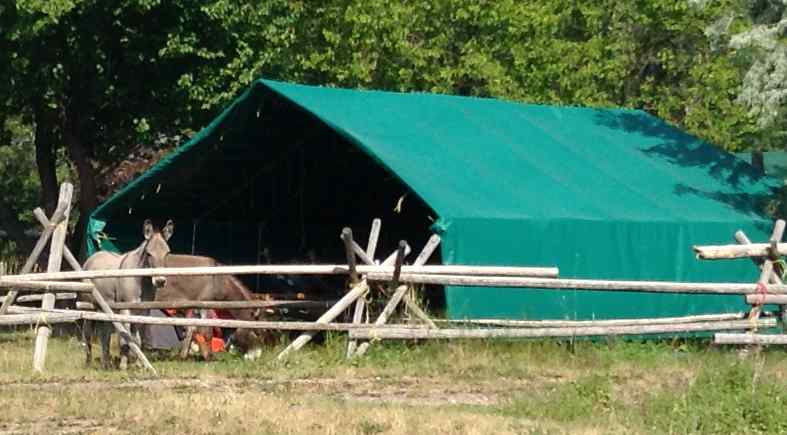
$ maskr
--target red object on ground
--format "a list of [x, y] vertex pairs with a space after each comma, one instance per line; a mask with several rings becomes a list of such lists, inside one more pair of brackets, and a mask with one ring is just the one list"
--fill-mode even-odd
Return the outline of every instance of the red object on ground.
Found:
[[[225, 351], [225, 347], [226, 343], [223, 339], [222, 329], [218, 327], [213, 327], [213, 336], [210, 343], [211, 352], [216, 353]], [[220, 310], [213, 310], [211, 309], [207, 311], [208, 315], [207, 318], [214, 319], [235, 319], [228, 311]], [[198, 344], [205, 344], [207, 341], [203, 335], [195, 331], [193, 338]], [[174, 309], [167, 309], [162, 311], [169, 316], [176, 316], [178, 311]], [[186, 310], [187, 313], [192, 310]]]

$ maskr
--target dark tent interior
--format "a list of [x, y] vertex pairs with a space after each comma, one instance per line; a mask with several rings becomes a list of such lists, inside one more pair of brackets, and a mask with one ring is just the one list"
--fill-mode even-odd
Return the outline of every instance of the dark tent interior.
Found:
[[[209, 139], [210, 147], [178, 156], [166, 169], [155, 174], [151, 187], [124, 210], [114, 209], [106, 232], [117, 238], [114, 242], [120, 250], [132, 249], [141, 239], [142, 222], [149, 218], [161, 226], [169, 218], [175, 222], [175, 232], [170, 244], [174, 252], [211, 256], [226, 264], [347, 263], [340, 233], [344, 227], [350, 227], [358, 244], [365, 248], [373, 218], [380, 218], [383, 224], [375, 257], [382, 260], [395, 250], [399, 240], [406, 240], [413, 249], [411, 261], [431, 235], [430, 226], [438, 216], [395, 175], [315, 117], [278, 95], [267, 90], [242, 106], [237, 106], [225, 120], [225, 127]], [[330, 293], [344, 290], [344, 277], [317, 280], [303, 278], [294, 285], [264, 276], [247, 275], [241, 277], [252, 290], [258, 292], [320, 291]], [[442, 305], [442, 290], [429, 289], [430, 306]], [[440, 263], [438, 248], [428, 263]], [[124, 228], [138, 228], [139, 234], [124, 234]]]

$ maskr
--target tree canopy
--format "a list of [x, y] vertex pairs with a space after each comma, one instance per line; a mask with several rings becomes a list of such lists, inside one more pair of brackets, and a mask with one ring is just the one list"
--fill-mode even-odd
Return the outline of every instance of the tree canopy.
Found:
[[79, 212], [84, 217], [115, 184], [109, 181], [124, 163], [153, 159], [195, 131], [256, 78], [263, 77], [312, 84], [407, 91], [428, 91], [565, 105], [639, 107], [731, 151], [784, 147], [787, 70], [787, 7], [782, 0], [636, 0], [632, 1], [506, 0], [487, 1], [439, 0], [428, 2], [369, 0], [336, 0], [317, 2], [290, 0], [176, 0], [165, 2], [158, 0], [6, 0], [0, 5], [0, 126], [1, 193], [5, 199], [0, 225], [16, 234], [27, 225], [30, 206], [37, 202], [53, 208], [59, 180], [78, 179]]

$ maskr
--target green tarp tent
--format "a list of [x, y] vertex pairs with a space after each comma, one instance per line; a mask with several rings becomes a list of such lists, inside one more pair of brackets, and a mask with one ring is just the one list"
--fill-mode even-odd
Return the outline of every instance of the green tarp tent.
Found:
[[[90, 250], [101, 240], [105, 247], [131, 247], [139, 238], [142, 218], [176, 218], [175, 250], [209, 254], [229, 263], [259, 262], [262, 245], [294, 257], [311, 246], [320, 258], [343, 258], [338, 236], [341, 227], [367, 228], [372, 217], [383, 216], [383, 233], [389, 232], [388, 248], [404, 237], [417, 249], [431, 230], [442, 234], [441, 262], [450, 264], [559, 266], [562, 277], [617, 279], [750, 282], [756, 279], [755, 269], [748, 261], [700, 262], [693, 257], [691, 245], [729, 243], [735, 230], [744, 229], [753, 240], [766, 240], [772, 222], [759, 212], [776, 182], [755, 172], [749, 164], [640, 111], [532, 105], [499, 100], [428, 94], [351, 90], [305, 86], [260, 79], [200, 133], [96, 209], [89, 225]], [[667, 316], [741, 310], [741, 297], [450, 287], [445, 289], [447, 314], [454, 318], [599, 318]]]

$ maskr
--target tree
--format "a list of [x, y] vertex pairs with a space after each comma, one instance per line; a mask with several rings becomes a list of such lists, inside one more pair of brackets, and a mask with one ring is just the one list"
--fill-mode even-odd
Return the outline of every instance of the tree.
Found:
[[201, 14], [192, 14], [192, 2], [160, 2], [156, 0], [125, 0], [117, 2], [105, 2], [94, 0], [18, 0], [12, 4], [0, 6], [0, 18], [5, 32], [0, 35], [1, 63], [5, 77], [0, 112], [6, 120], [12, 114], [21, 114], [23, 121], [35, 128], [35, 154], [44, 205], [51, 211], [56, 201], [58, 178], [55, 172], [61, 148], [65, 150], [78, 178], [78, 208], [79, 224], [75, 241], [80, 244], [86, 217], [98, 203], [97, 169], [115, 165], [141, 144], [151, 146], [155, 135], [172, 136], [193, 125], [195, 112], [188, 110], [185, 91], [172, 85], [196, 63], [201, 63], [199, 56], [185, 53], [177, 57], [161, 55], [169, 40], [168, 33], [183, 26], [186, 19], [189, 26], [211, 33], [210, 22]]
[[[747, 0], [734, 2], [718, 12], [716, 21], [707, 28], [706, 32], [712, 44], [720, 54], [734, 58], [746, 71], [740, 88], [737, 92], [736, 102], [748, 110], [748, 114], [756, 120], [756, 125], [753, 148], [758, 151], [774, 148], [785, 148], [787, 137], [787, 3], [783, 0]], [[700, 8], [708, 8], [708, 1], [692, 0], [691, 3]]]

